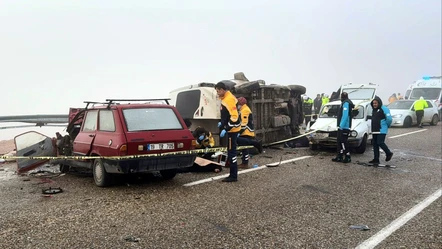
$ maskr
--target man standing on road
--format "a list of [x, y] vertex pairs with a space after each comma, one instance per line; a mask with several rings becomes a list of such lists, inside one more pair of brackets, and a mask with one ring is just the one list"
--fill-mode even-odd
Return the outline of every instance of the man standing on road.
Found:
[[[263, 152], [262, 144], [254, 139], [255, 137], [253, 119], [253, 115], [250, 109], [247, 104], [247, 100], [243, 97], [238, 97], [238, 107], [241, 118], [241, 130], [237, 139], [238, 145], [243, 146], [252, 145], [257, 149], [259, 153]], [[250, 158], [249, 153], [249, 149], [242, 149], [242, 162], [239, 168], [248, 168], [248, 163]]]
[[318, 115], [320, 111], [320, 109], [322, 105], [322, 99], [320, 94], [317, 94], [316, 98], [314, 100], [314, 111], [316, 115]]
[[371, 105], [373, 109], [371, 119], [371, 126], [373, 139], [372, 139], [374, 155], [374, 159], [368, 162], [376, 165], [379, 164], [379, 155], [380, 157], [379, 148], [381, 148], [386, 154], [386, 161], [390, 161], [393, 155], [393, 154], [385, 143], [385, 139], [388, 132], [388, 128], [389, 128], [392, 122], [392, 117], [388, 108], [382, 104], [381, 99], [377, 96], [372, 100]]
[[335, 162], [340, 162], [347, 163], [351, 162], [351, 158], [350, 153], [347, 142], [351, 127], [352, 122], [352, 118], [351, 113], [354, 106], [352, 102], [348, 97], [348, 93], [342, 91], [341, 98], [341, 104], [340, 108], [338, 112], [337, 123], [338, 128], [337, 137], [337, 145], [338, 155], [331, 160]]
[[233, 94], [228, 90], [226, 86], [223, 82], [220, 82], [215, 85], [216, 92], [221, 100], [221, 120], [218, 124], [218, 127], [222, 129], [219, 137], [224, 137], [227, 132], [228, 140], [227, 149], [230, 168], [230, 173], [228, 177], [222, 180], [224, 182], [236, 182], [238, 173], [237, 156], [237, 141], [238, 133], [241, 128], [241, 119], [238, 112], [237, 107], [237, 100]]
[[414, 105], [414, 109], [416, 114], [417, 119], [417, 123], [419, 127], [419, 128], [423, 128], [422, 123], [422, 119], [424, 115], [424, 109], [429, 107], [425, 99], [421, 96], [419, 100], [415, 101]]

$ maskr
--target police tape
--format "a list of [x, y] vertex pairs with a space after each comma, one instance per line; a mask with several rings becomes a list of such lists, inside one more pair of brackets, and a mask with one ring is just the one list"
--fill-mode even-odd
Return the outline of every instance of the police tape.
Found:
[[[138, 159], [152, 157], [161, 157], [181, 155], [187, 155], [211, 153], [221, 152], [225, 152], [228, 150], [227, 147], [216, 147], [212, 148], [199, 149], [180, 151], [159, 153], [145, 154], [136, 155], [116, 156], [0, 156], [0, 159], [19, 159], [42, 160], [54, 160], [58, 159], [71, 160], [79, 160], [98, 159], [121, 160], [134, 159]], [[238, 146], [237, 150], [249, 149], [255, 146]]]

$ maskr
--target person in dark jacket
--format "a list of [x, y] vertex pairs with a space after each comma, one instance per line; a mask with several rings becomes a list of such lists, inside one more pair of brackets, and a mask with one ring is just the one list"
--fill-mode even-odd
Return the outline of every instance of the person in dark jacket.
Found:
[[383, 105], [382, 100], [378, 96], [374, 96], [376, 97], [371, 101], [371, 105], [373, 109], [371, 117], [371, 126], [373, 139], [372, 140], [373, 143], [374, 159], [368, 162], [374, 164], [379, 164], [379, 155], [380, 157], [379, 148], [381, 148], [386, 154], [386, 161], [390, 161], [393, 155], [393, 154], [385, 143], [385, 139], [388, 132], [388, 128], [389, 128], [392, 122], [392, 117], [390, 111], [387, 107]]
[[[341, 96], [341, 104], [340, 108], [338, 112], [337, 123], [338, 128], [337, 137], [337, 145], [338, 155], [331, 161], [338, 162], [348, 163], [352, 161], [351, 160], [350, 151], [348, 147], [348, 136], [349, 136], [352, 123], [352, 118], [351, 113], [354, 106], [352, 102], [348, 97], [348, 93], [342, 91]], [[345, 159], [344, 157], [345, 154]]]
[[230, 173], [228, 177], [222, 180], [224, 182], [236, 182], [238, 176], [237, 153], [237, 140], [238, 134], [241, 129], [241, 118], [238, 111], [237, 106], [237, 100], [235, 96], [228, 90], [224, 82], [220, 82], [215, 85], [215, 89], [218, 95], [221, 100], [221, 120], [218, 124], [218, 127], [222, 130], [219, 137], [224, 137], [227, 133], [228, 139], [227, 151], [229, 161]]
[[315, 114], [317, 114], [318, 115], [320, 111], [322, 104], [322, 99], [320, 94], [317, 94], [317, 96], [314, 100], [314, 110]]

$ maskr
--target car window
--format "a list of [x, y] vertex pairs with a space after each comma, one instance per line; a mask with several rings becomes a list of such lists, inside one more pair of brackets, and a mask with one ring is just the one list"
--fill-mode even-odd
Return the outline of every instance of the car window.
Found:
[[432, 108], [433, 106], [433, 105], [430, 101], [426, 101], [428, 105], [427, 109], [428, 108]]
[[173, 109], [169, 108], [134, 108], [130, 109], [124, 109], [123, 114], [126, 124], [128, 131], [141, 131], [162, 130], [166, 130], [183, 129], [181, 124]]
[[99, 130], [102, 131], [115, 131], [115, 124], [114, 120], [113, 111], [111, 110], [100, 110], [99, 115]]
[[327, 105], [323, 106], [320, 112], [320, 118], [324, 118], [337, 117], [339, 111], [340, 105]]
[[82, 131], [95, 131], [96, 129], [97, 119], [98, 115], [98, 111], [96, 110], [90, 110], [92, 111], [88, 111], [85, 118], [83, 129]]

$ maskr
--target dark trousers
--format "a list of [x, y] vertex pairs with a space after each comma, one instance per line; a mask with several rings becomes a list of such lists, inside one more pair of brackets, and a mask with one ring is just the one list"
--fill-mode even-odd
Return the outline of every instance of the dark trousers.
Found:
[[312, 113], [311, 112], [309, 113], [305, 113], [305, 125], [307, 126], [310, 121], [311, 121]]
[[379, 160], [380, 154], [379, 148], [383, 148], [382, 149], [387, 155], [391, 154], [391, 152], [388, 147], [385, 143], [386, 134], [373, 134], [373, 139], [372, 139], [374, 154], [374, 158], [375, 160]]
[[227, 149], [230, 171], [229, 177], [231, 178], [235, 178], [236, 179], [238, 175], [237, 155], [237, 140], [238, 134], [237, 132], [233, 133], [228, 133]]
[[337, 137], [337, 149], [339, 154], [342, 155], [349, 155], [350, 153], [348, 146], [348, 138], [350, 130], [346, 129], [343, 130], [339, 129], [338, 128]]
[[[237, 143], [239, 146], [243, 146], [254, 145], [252, 146], [257, 147], [259, 146], [259, 142], [254, 139], [253, 137], [247, 136], [239, 136], [237, 139]], [[250, 156], [249, 155], [249, 149], [243, 149], [242, 152], [242, 164], [248, 164]]]
[[419, 126], [423, 125], [421, 124], [423, 116], [424, 116], [424, 110], [417, 110], [415, 111], [416, 113], [418, 127]]

